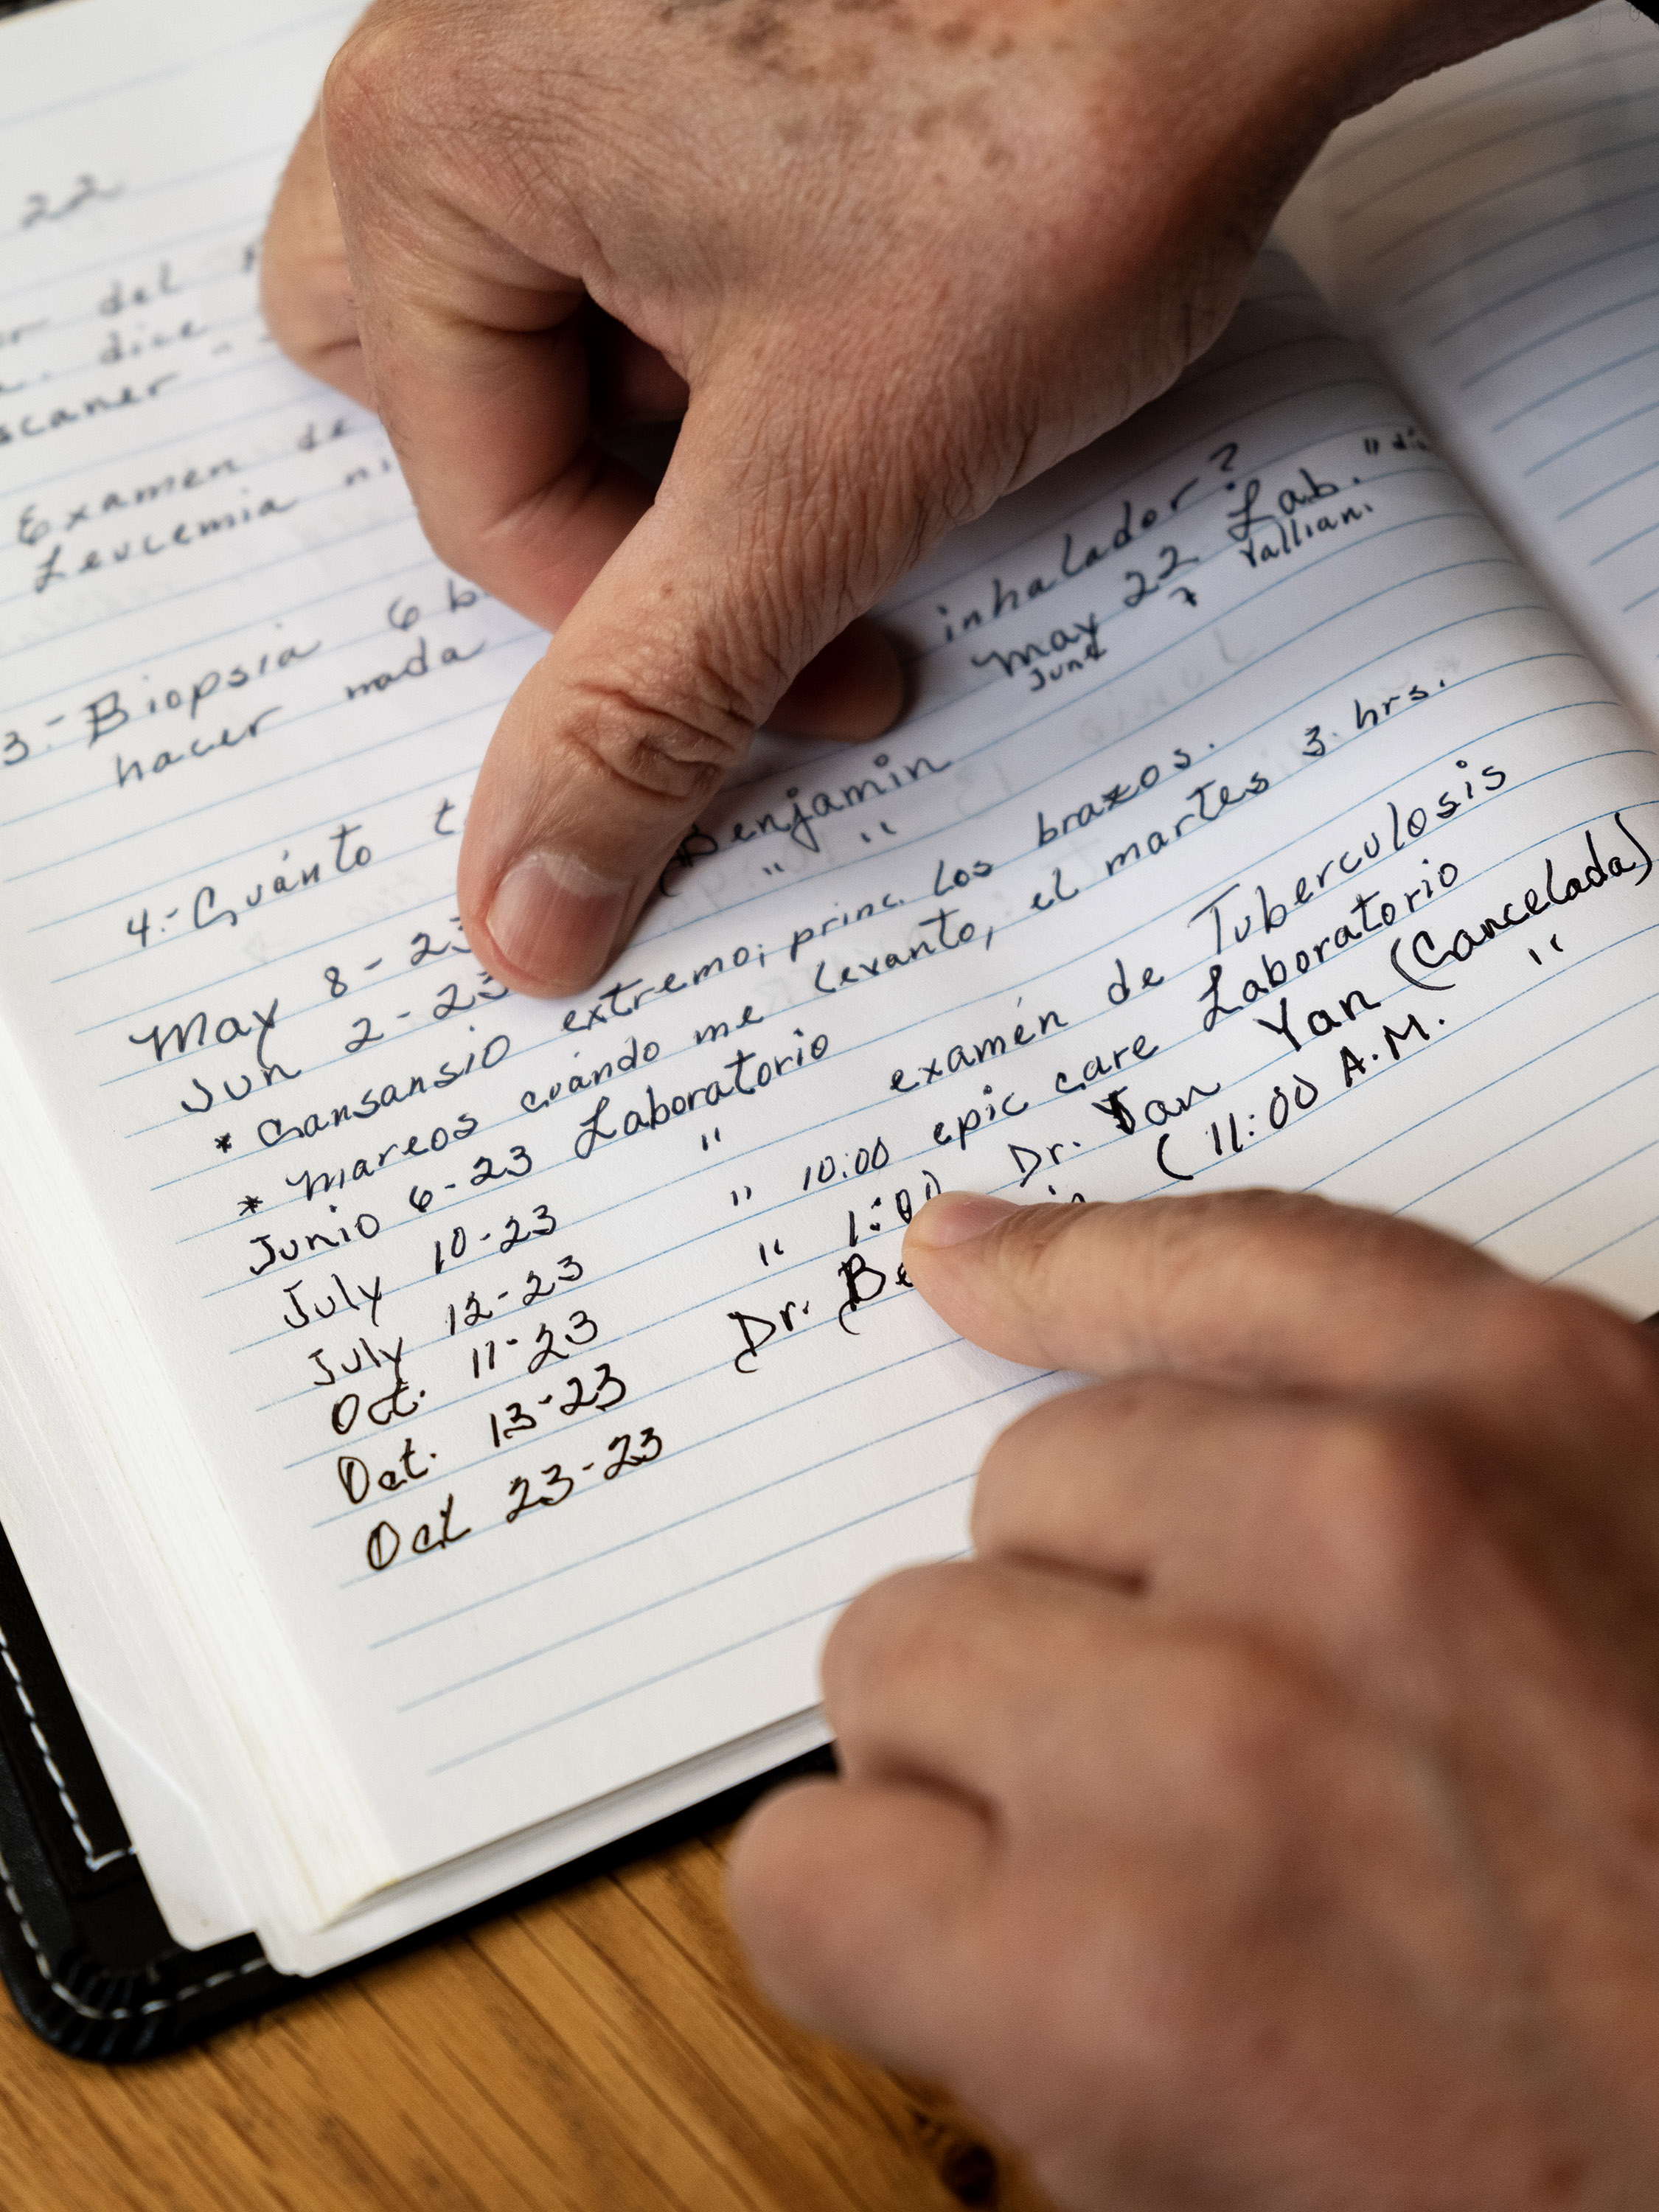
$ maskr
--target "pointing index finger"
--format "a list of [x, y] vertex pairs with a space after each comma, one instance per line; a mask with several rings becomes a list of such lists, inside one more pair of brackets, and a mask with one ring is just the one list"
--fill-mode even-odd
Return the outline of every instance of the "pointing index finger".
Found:
[[915, 1218], [905, 1241], [906, 1267], [927, 1301], [966, 1337], [1012, 1360], [1105, 1376], [1152, 1370], [1212, 1379], [1325, 1391], [1431, 1385], [1448, 1376], [1513, 1367], [1517, 1302], [1567, 1303], [1565, 1294], [1540, 1291], [1468, 1247], [1416, 1223], [1295, 1194], [1261, 1190], [1114, 1204], [1021, 1206], [963, 1193], [937, 1198]]

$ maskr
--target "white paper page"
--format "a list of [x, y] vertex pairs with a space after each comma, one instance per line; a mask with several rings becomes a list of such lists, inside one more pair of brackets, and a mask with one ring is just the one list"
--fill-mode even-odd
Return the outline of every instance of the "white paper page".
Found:
[[[316, 1697], [331, 1716], [398, 1868], [431, 1867], [810, 1707], [816, 1650], [837, 1607], [884, 1568], [960, 1547], [970, 1472], [990, 1435], [1047, 1385], [950, 1340], [898, 1277], [897, 1218], [943, 1182], [1069, 1198], [1276, 1180], [1419, 1210], [1644, 1308], [1659, 1267], [1650, 1158], [1659, 1053], [1651, 970], [1654, 763], [1603, 682], [1352, 349], [1319, 330], [1279, 264], [1219, 355], [1139, 424], [1018, 498], [935, 558], [893, 613], [917, 653], [918, 705], [905, 728], [868, 753], [799, 750], [712, 807], [624, 963], [569, 1008], [502, 1000], [459, 945], [450, 885], [471, 770], [536, 639], [425, 554], [375, 426], [276, 360], [252, 319], [251, 226], [216, 167], [259, 140], [238, 101], [255, 76], [233, 52], [151, 84], [142, 133], [94, 100], [6, 132], [0, 209], [85, 171], [106, 194], [0, 242], [0, 301], [20, 328], [0, 445], [0, 691], [13, 766], [0, 770], [3, 1005]], [[97, 350], [157, 312], [119, 300], [167, 267], [172, 384], [88, 417]], [[115, 494], [166, 483], [154, 553]], [[149, 17], [152, 72], [205, 15]], [[254, 510], [204, 539], [178, 525]]]
[[1282, 216], [1279, 234], [1382, 360], [1466, 480], [1475, 487], [1652, 730], [1659, 731], [1659, 28], [1619, 0], [1605, 4], [1413, 86], [1339, 131]]
[[[28, 1324], [0, 1270], [0, 1485], [7, 1538], [27, 1567], [32, 1596], [51, 1631], [58, 1657], [76, 1668], [70, 1686], [137, 1854], [173, 1937], [195, 1948], [251, 1928], [254, 1918], [234, 1893], [222, 1790], [193, 1797], [167, 1751], [167, 1733], [155, 1709], [159, 1656], [124, 1615], [122, 1593], [132, 1565], [93, 1516], [78, 1523], [62, 1514], [65, 1492], [94, 1492], [97, 1468], [66, 1449], [67, 1407], [37, 1370], [21, 1381], [9, 1356], [27, 1346]], [[681, 1765], [377, 1897], [330, 1929], [310, 1933], [265, 1909], [259, 1917], [268, 1955], [283, 1971], [309, 1974], [343, 1964], [777, 1766], [826, 1740], [821, 1716], [801, 1715]], [[88, 1832], [67, 1794], [64, 1805], [89, 1868], [103, 1866], [118, 1848], [112, 1835]], [[42, 1740], [40, 1758], [53, 1761], [54, 1743]]]

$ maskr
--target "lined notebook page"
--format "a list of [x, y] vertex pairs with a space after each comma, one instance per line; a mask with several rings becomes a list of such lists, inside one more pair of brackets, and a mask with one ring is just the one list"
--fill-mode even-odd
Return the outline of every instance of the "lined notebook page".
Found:
[[1468, 481], [1476, 487], [1652, 728], [1659, 731], [1659, 29], [1618, 0], [1416, 85], [1339, 132], [1282, 217], [1279, 234], [1408, 393]]
[[623, 963], [569, 1006], [505, 999], [469, 958], [453, 918], [453, 864], [473, 767], [538, 639], [425, 551], [377, 425], [276, 359], [252, 307], [260, 210], [344, 14], [270, 3], [255, 35], [210, 8], [78, 0], [70, 24], [143, 23], [143, 82], [14, 113], [1, 141], [0, 727], [0, 1001], [315, 1695], [346, 1746], [398, 1869], [425, 1869], [811, 1705], [816, 1652], [838, 1606], [884, 1568], [962, 1547], [970, 1475], [990, 1436], [1051, 1383], [951, 1340], [903, 1281], [902, 1222], [943, 1184], [1070, 1200], [1275, 1181], [1422, 1211], [1545, 1274], [1589, 1281], [1645, 1310], [1659, 1274], [1656, 764], [1623, 709], [1395, 398], [1275, 258], [1226, 341], [1164, 403], [944, 548], [889, 611], [915, 658], [917, 704], [904, 726], [866, 751], [766, 745], [698, 824]]

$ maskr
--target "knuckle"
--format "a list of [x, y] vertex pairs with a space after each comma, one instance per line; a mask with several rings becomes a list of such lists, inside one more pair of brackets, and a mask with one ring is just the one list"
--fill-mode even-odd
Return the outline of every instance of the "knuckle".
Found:
[[482, 15], [433, 0], [378, 0], [338, 49], [325, 76], [319, 107], [334, 175], [372, 179], [383, 193], [416, 179], [424, 191], [449, 187], [465, 204], [479, 171], [510, 164], [507, 147], [523, 105], [522, 83], [501, 53], [514, 42], [492, 35]]
[[749, 1814], [734, 1839], [727, 1867], [727, 1894], [736, 1918], [751, 1942], [764, 1940], [771, 1948], [791, 1948], [803, 1942], [816, 1919], [823, 1895], [818, 1844], [825, 1793], [840, 1786], [827, 1781], [799, 1783], [773, 1795]]
[[463, 492], [459, 497], [449, 483], [434, 483], [426, 460], [425, 423], [418, 408], [410, 406], [395, 379], [380, 398], [381, 422], [414, 501], [422, 536], [442, 564], [510, 602], [518, 578], [503, 561], [488, 528], [481, 527], [477, 506]]
[[1208, 1394], [1202, 1384], [1194, 1385], [1184, 1375], [1152, 1371], [1132, 1372], [1103, 1379], [1086, 1393], [1103, 1434], [1136, 1430], [1178, 1439], [1183, 1425], [1206, 1406]]
[[581, 688], [591, 711], [572, 731], [571, 741], [608, 777], [655, 801], [667, 799], [682, 805], [706, 799], [744, 750], [750, 732], [748, 725], [714, 708], [701, 717], [693, 705], [678, 713], [652, 705], [647, 698], [617, 687], [588, 684]]
[[909, 1568], [884, 1578], [858, 1595], [838, 1618], [827, 1639], [821, 1663], [825, 1704], [839, 1732], [856, 1728], [863, 1712], [900, 1703], [914, 1686], [957, 1663], [961, 1655], [963, 1610], [955, 1601], [976, 1573], [972, 1562], [945, 1562]]
[[981, 1553], [1018, 1553], [1034, 1527], [1054, 1528], [1044, 1510], [1059, 1502], [1059, 1525], [1071, 1525], [1073, 1513], [1082, 1509], [1092, 1516], [1110, 1514], [1122, 1507], [1126, 1485], [1149, 1450], [1178, 1448], [1181, 1419], [1194, 1407], [1194, 1387], [1183, 1378], [1154, 1373], [1131, 1373], [1060, 1393], [1028, 1411], [1000, 1433], [985, 1456], [975, 1490], [969, 1530]]
[[1428, 1424], [1407, 1413], [1364, 1409], [1343, 1411], [1323, 1422], [1304, 1480], [1304, 1506], [1319, 1534], [1337, 1603], [1371, 1621], [1413, 1613], [1433, 1583], [1445, 1550], [1457, 1487], [1449, 1446]]
[[977, 1473], [969, 1511], [969, 1540], [981, 1554], [989, 1554], [1006, 1545], [1018, 1527], [1018, 1510], [1028, 1468], [1041, 1443], [1047, 1426], [1036, 1419], [1046, 1408], [1038, 1407], [1004, 1429], [988, 1449]]
[[271, 333], [284, 350], [315, 374], [331, 349], [356, 337], [356, 323], [342, 232], [315, 118], [295, 145], [272, 207], [259, 264], [260, 307]]
[[1097, 1237], [1114, 1237], [1119, 1215], [1132, 1230], [1128, 1249], [1133, 1279], [1132, 1340], [1152, 1364], [1175, 1358], [1170, 1342], [1196, 1281], [1207, 1299], [1224, 1298], [1236, 1276], [1254, 1275], [1262, 1239], [1282, 1239], [1285, 1229], [1315, 1207], [1334, 1212], [1325, 1202], [1271, 1190], [1146, 1199], [1129, 1211], [1105, 1205], [1048, 1205], [1027, 1207], [986, 1238], [998, 1246], [999, 1287], [1012, 1304], [1032, 1315], [1051, 1314], [1075, 1297], [1074, 1264]]
[[416, 25], [394, 11], [374, 10], [352, 31], [336, 53], [325, 76], [319, 106], [332, 159], [362, 149], [366, 141], [377, 141], [405, 109], [418, 67], [419, 33]]
[[[417, 497], [416, 504], [422, 532], [439, 562], [461, 576], [481, 580], [477, 536], [465, 524], [445, 510]], [[404, 430], [400, 410], [388, 404], [382, 421], [406, 477], [414, 472], [414, 458]]]
[[1651, 1335], [1605, 1306], [1574, 1291], [1504, 1277], [1495, 1288], [1486, 1327], [1504, 1371], [1526, 1383], [1569, 1378], [1576, 1384], [1571, 1411], [1576, 1419], [1585, 1391], [1605, 1402], [1628, 1403], [1650, 1418], [1659, 1407], [1659, 1364]]
[[1364, 1330], [1370, 1313], [1395, 1312], [1409, 1299], [1425, 1314], [1443, 1310], [1454, 1322], [1482, 1291], [1504, 1279], [1495, 1262], [1456, 1240], [1420, 1224], [1304, 1193], [1253, 1189], [1159, 1198], [1144, 1202], [1137, 1285], [1153, 1342], [1198, 1298], [1213, 1307], [1233, 1297], [1248, 1310], [1258, 1303], [1263, 1274], [1297, 1285], [1304, 1299], [1321, 1292], [1352, 1316], [1354, 1331]]
[[1290, 1249], [1304, 1258], [1317, 1259], [1338, 1249], [1346, 1261], [1358, 1249], [1366, 1261], [1387, 1261], [1395, 1273], [1407, 1258], [1460, 1273], [1474, 1269], [1495, 1273], [1492, 1264], [1454, 1239], [1412, 1221], [1368, 1208], [1348, 1206], [1311, 1193], [1263, 1188], [1161, 1197], [1146, 1202], [1146, 1212], [1154, 1218], [1168, 1265], [1183, 1270], [1212, 1266], [1218, 1236], [1225, 1231], [1232, 1243], [1254, 1253], [1262, 1244]]
[[1100, 1391], [1092, 1388], [1062, 1393], [1032, 1407], [1001, 1431], [987, 1451], [977, 1477], [970, 1512], [970, 1535], [981, 1553], [1017, 1543], [1021, 1529], [1030, 1521], [1034, 1493], [1075, 1468], [1082, 1457], [1093, 1455], [1095, 1410]]
[[301, 358], [311, 336], [299, 283], [294, 282], [288, 238], [280, 233], [273, 239], [276, 226], [275, 221], [269, 228], [259, 271], [258, 288], [259, 309], [264, 323], [278, 346], [291, 357]]
[[1143, 1238], [1139, 1287], [1151, 1335], [1160, 1336], [1169, 1316], [1181, 1311], [1190, 1281], [1216, 1282], [1219, 1266], [1254, 1270], [1256, 1253], [1263, 1243], [1282, 1243], [1288, 1234], [1301, 1238], [1330, 1211], [1325, 1201], [1275, 1190], [1247, 1190], [1196, 1194], [1189, 1198], [1158, 1198], [1147, 1201], [1141, 1222]]
[[1168, 1729], [1170, 1783], [1205, 1809], [1205, 1827], [1218, 1821], [1243, 1843], [1281, 1832], [1288, 1779], [1302, 1765], [1312, 1719], [1310, 1694], [1283, 1662], [1237, 1632], [1193, 1638], [1165, 1660], [1160, 1692], [1160, 1711]]
[[742, 742], [732, 735], [674, 718], [659, 717], [648, 724], [624, 732], [613, 757], [613, 766], [635, 783], [674, 798], [701, 798], [712, 790], [741, 752]]

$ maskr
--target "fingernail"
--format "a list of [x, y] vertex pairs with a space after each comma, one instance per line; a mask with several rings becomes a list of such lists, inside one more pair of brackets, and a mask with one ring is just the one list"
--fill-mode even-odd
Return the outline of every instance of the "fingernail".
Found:
[[570, 856], [538, 851], [522, 856], [501, 878], [486, 919], [486, 927], [505, 961], [544, 988], [556, 992], [581, 988], [604, 964], [626, 910], [630, 887], [606, 880]]
[[908, 1237], [924, 1245], [939, 1248], [952, 1246], [983, 1235], [1022, 1210], [1016, 1203], [998, 1198], [966, 1192], [951, 1192], [933, 1199], [913, 1220]]

